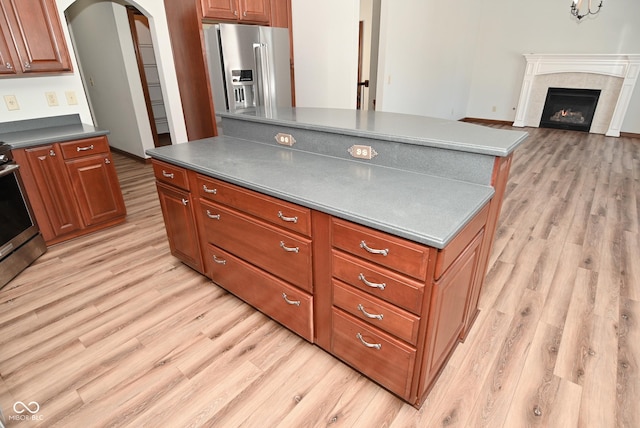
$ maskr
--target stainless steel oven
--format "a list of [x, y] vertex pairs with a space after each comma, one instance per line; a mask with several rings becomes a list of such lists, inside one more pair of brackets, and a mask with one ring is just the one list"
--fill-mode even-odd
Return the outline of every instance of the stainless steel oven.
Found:
[[22, 185], [19, 166], [12, 159], [9, 146], [0, 142], [0, 288], [4, 287], [12, 279], [46, 251], [46, 245], [41, 235], [30, 205]]

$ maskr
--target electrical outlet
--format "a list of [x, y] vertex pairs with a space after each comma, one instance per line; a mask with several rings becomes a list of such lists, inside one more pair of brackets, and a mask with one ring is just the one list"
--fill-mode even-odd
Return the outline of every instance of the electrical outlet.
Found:
[[278, 143], [279, 144], [288, 146], [292, 146], [294, 145], [296, 141], [292, 135], [283, 133], [278, 133], [275, 137], [275, 138]]
[[352, 157], [361, 159], [365, 159], [370, 160], [378, 154], [371, 146], [359, 145], [354, 145], [348, 149], [348, 151]]
[[69, 105], [77, 105], [78, 103], [77, 97], [76, 96], [75, 91], [66, 91], [65, 94], [68, 106]]
[[51, 106], [59, 106], [57, 96], [55, 92], [45, 92], [45, 96], [47, 100], [48, 105]]
[[20, 108], [16, 98], [15, 95], [5, 95], [4, 98], [7, 109], [11, 111], [15, 110], [19, 110]]
[[492, 106], [492, 112], [496, 112], [497, 108], [496, 106]]

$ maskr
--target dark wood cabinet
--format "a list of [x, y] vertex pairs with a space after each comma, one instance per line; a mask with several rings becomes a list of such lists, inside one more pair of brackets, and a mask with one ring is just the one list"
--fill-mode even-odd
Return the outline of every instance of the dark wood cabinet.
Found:
[[57, 237], [76, 232], [83, 227], [78, 208], [71, 197], [72, 193], [72, 184], [65, 170], [64, 161], [58, 146], [52, 144], [14, 151], [13, 155], [23, 170], [22, 176], [34, 209], [37, 220], [46, 242], [51, 242]]
[[22, 177], [38, 223], [47, 244], [53, 244], [123, 222], [126, 216], [126, 208], [109, 149], [107, 137], [102, 136], [91, 138], [39, 146], [11, 151], [14, 157], [23, 170]]
[[270, 0], [201, 0], [203, 18], [208, 19], [216, 20], [233, 21], [243, 23], [249, 23], [270, 24], [270, 19], [271, 7]]
[[181, 261], [200, 273], [204, 273], [201, 252], [193, 202], [190, 191], [186, 170], [154, 160], [153, 164], [159, 198], [171, 253]]
[[0, 74], [7, 75], [26, 75], [38, 73], [63, 72], [72, 71], [71, 61], [62, 29], [55, 0], [0, 0], [0, 58], [3, 62], [0, 66]]

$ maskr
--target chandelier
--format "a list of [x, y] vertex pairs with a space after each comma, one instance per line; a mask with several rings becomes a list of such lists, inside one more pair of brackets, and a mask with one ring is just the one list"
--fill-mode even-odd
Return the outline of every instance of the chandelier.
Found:
[[571, 6], [571, 14], [578, 19], [578, 21], [585, 17], [589, 15], [593, 15], [598, 14], [604, 2], [601, 0], [596, 9], [592, 11], [592, 0], [588, 0], [587, 8], [586, 12], [581, 13], [581, 9], [584, 10], [582, 7], [583, 0], [573, 0]]

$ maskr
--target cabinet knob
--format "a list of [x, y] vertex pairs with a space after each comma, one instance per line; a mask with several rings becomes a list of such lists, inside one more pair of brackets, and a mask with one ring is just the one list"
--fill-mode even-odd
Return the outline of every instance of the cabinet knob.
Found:
[[188, 202], [189, 202], [188, 199], [183, 199], [185, 198], [181, 199], [182, 204], [185, 206], [187, 206]]
[[31, 64], [29, 62], [25, 62], [24, 64], [24, 68], [26, 69], [30, 69], [31, 68]]
[[10, 70], [14, 68], [13, 67], [11, 63], [10, 62], [6, 62], [5, 67]]
[[235, 11], [233, 12], [235, 16], [238, 16], [238, 11], [237, 10], [233, 10]]
[[111, 162], [109, 158], [105, 158], [105, 164], [111, 164]]
[[52, 148], [49, 152], [49, 156], [54, 157], [56, 156], [56, 154], [54, 150]]
[[244, 18], [245, 17], [247, 16], [247, 12], [245, 11], [243, 14]]

